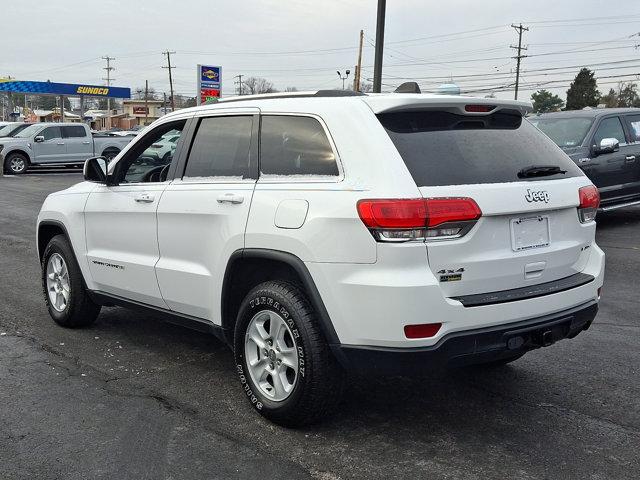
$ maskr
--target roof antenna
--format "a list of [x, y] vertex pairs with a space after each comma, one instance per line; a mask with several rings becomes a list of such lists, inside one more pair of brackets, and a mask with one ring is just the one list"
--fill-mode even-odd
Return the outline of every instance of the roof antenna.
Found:
[[415, 93], [420, 94], [421, 92], [419, 85], [415, 82], [404, 82], [399, 86], [395, 89], [394, 93]]

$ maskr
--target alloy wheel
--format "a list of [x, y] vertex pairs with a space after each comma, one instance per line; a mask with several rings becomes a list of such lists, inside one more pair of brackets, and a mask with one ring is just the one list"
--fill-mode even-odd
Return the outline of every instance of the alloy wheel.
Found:
[[70, 299], [70, 290], [69, 273], [64, 258], [59, 254], [54, 252], [49, 259], [47, 265], [46, 277], [47, 291], [50, 303], [57, 312], [62, 312], [66, 309]]
[[15, 157], [10, 160], [9, 164], [9, 168], [11, 172], [17, 174], [21, 173], [25, 170], [26, 166], [25, 160], [21, 157]]
[[255, 314], [249, 323], [246, 330], [244, 348], [247, 365], [252, 381], [267, 398], [276, 402], [282, 401], [289, 397], [295, 387], [298, 377], [299, 361], [297, 347], [291, 330], [285, 321], [279, 314], [269, 310], [264, 310]]

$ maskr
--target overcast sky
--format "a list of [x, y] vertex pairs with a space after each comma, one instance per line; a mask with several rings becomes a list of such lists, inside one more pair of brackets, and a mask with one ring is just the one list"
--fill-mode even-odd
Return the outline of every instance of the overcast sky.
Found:
[[[146, 81], [160, 93], [169, 89], [162, 50], [176, 51], [172, 59], [176, 92], [195, 96], [196, 63], [223, 66], [223, 95], [234, 94], [234, 75], [267, 77], [279, 90], [292, 85], [299, 89], [336, 88], [343, 85], [335, 70], [352, 69], [356, 62], [359, 29], [365, 30], [363, 78], [372, 78], [377, 0], [101, 0], [95, 3], [84, 0], [0, 0], [4, 21], [1, 35], [0, 77], [9, 75], [22, 80], [46, 80], [75, 83], [104, 84], [103, 55], [115, 57], [114, 85], [138, 88]], [[383, 89], [390, 90], [405, 80], [415, 79], [427, 91], [452, 78], [457, 85], [483, 96], [494, 90], [499, 97], [513, 97], [515, 62], [510, 44], [517, 44], [517, 34], [510, 24], [521, 22], [531, 29], [522, 37], [529, 57], [522, 60], [522, 100], [543, 85], [564, 98], [568, 85], [581, 65], [594, 67], [598, 75], [600, 91], [605, 92], [622, 79], [637, 79], [640, 69], [640, 1], [558, 0], [515, 1], [497, 0], [450, 0], [437, 2], [424, 0], [387, 0]]]

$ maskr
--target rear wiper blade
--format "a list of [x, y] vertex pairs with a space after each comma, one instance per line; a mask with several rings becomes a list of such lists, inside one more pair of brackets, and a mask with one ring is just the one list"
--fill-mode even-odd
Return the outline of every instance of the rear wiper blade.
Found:
[[525, 167], [518, 172], [518, 177], [521, 178], [548, 176], [558, 174], [565, 174], [567, 170], [563, 170], [557, 166], [533, 166]]

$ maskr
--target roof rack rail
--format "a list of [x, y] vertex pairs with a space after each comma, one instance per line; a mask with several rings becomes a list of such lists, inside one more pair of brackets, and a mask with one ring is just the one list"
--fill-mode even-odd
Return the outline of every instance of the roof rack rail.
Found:
[[318, 98], [341, 97], [366, 96], [366, 94], [361, 92], [357, 92], [350, 90], [320, 90], [313, 92], [288, 92], [265, 94], [250, 95], [219, 99], [217, 103], [225, 103], [245, 101], [291, 98]]
[[322, 97], [337, 97], [360, 96], [366, 96], [366, 93], [358, 92], [350, 90], [319, 90], [311, 96]]

